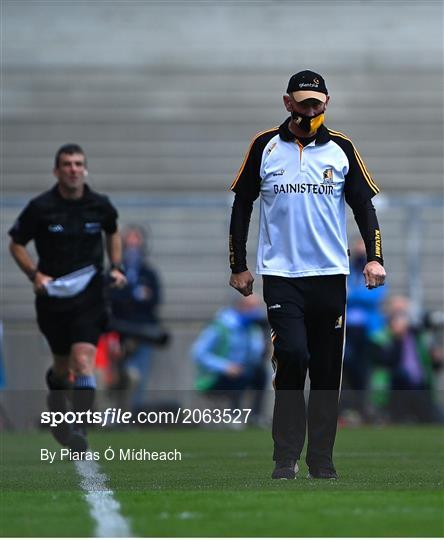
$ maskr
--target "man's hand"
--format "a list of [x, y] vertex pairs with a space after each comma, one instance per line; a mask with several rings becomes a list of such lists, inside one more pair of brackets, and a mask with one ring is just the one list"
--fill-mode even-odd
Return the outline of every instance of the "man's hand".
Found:
[[47, 293], [45, 286], [48, 283], [54, 279], [50, 276], [49, 276], [37, 271], [37, 272], [33, 281], [33, 289], [35, 294], [40, 296], [48, 294]]
[[118, 288], [118, 289], [122, 288], [127, 284], [127, 280], [125, 275], [117, 269], [113, 268], [110, 272], [110, 276], [112, 280], [110, 286], [112, 288]]
[[365, 284], [368, 289], [372, 289], [384, 285], [386, 273], [382, 265], [376, 261], [371, 261], [366, 264], [363, 273], [365, 280]]
[[251, 295], [253, 291], [253, 285], [254, 279], [250, 272], [247, 270], [240, 273], [232, 273], [229, 283], [231, 287], [232, 287], [239, 291], [242, 295], [247, 296]]

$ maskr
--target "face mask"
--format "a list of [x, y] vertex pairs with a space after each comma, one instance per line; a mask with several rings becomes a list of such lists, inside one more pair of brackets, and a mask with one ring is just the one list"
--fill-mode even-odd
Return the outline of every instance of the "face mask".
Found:
[[300, 129], [310, 135], [316, 133], [320, 126], [324, 123], [325, 117], [324, 112], [319, 113], [318, 115], [312, 116], [306, 116], [294, 111], [290, 114], [292, 119]]

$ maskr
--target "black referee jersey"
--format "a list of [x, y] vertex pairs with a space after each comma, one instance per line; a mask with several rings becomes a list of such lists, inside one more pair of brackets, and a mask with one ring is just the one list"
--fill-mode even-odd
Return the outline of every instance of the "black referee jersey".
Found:
[[97, 274], [85, 290], [73, 298], [58, 298], [47, 296], [37, 296], [37, 305], [46, 309], [63, 310], [85, 302], [94, 302], [102, 296], [102, 275], [104, 253], [102, 233], [112, 234], [117, 231], [117, 211], [106, 196], [98, 193], [85, 184], [83, 196], [79, 199], [71, 200], [62, 197], [56, 184], [53, 188], [32, 199], [20, 214], [9, 233], [15, 243], [25, 246], [29, 241], [34, 240], [38, 258], [37, 270], [54, 278], [62, 276], [91, 265], [96, 266]]

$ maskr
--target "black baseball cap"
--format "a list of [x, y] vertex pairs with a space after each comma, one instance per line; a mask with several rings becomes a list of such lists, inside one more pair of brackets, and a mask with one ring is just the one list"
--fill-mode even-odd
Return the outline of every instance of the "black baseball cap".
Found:
[[318, 99], [324, 103], [326, 102], [328, 94], [324, 79], [321, 75], [309, 70], [305, 70], [297, 73], [290, 78], [287, 89], [287, 93], [292, 95], [296, 102], [300, 102], [310, 98]]

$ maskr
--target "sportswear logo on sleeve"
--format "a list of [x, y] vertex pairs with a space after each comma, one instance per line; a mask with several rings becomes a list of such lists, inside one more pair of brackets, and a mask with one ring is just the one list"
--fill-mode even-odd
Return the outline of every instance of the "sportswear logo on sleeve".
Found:
[[96, 234], [101, 231], [101, 224], [98, 222], [88, 222], [84, 224], [84, 231], [89, 234]]
[[375, 229], [375, 253], [377, 257], [381, 257], [381, 238], [380, 231], [377, 229]]
[[64, 231], [64, 229], [63, 225], [59, 224], [52, 224], [48, 226], [48, 231], [51, 232], [55, 233], [59, 233]]
[[268, 310], [273, 310], [280, 309], [282, 306], [279, 304], [275, 304], [273, 305], [268, 307]]
[[343, 317], [341, 314], [336, 320], [335, 325], [335, 329], [341, 329], [343, 324]]

